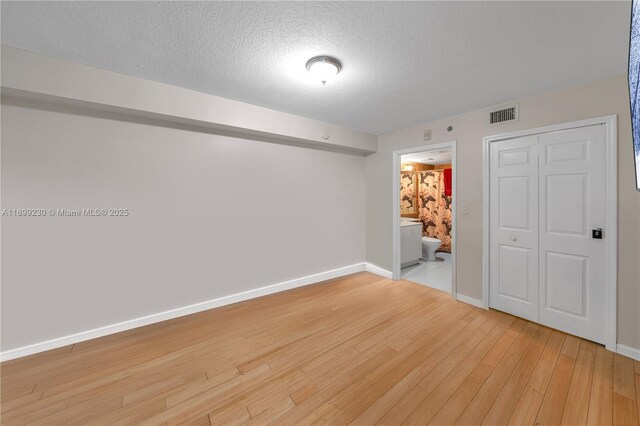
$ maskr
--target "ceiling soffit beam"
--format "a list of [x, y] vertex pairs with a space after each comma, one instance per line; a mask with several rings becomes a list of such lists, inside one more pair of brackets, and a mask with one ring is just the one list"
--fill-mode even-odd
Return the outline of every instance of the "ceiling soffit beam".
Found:
[[78, 110], [83, 109], [96, 114], [103, 112], [125, 119], [129, 117], [158, 124], [182, 127], [193, 130], [255, 140], [363, 155], [377, 152], [377, 136], [339, 126], [170, 85], [121, 74], [67, 61], [28, 52], [2, 45], [1, 60], [1, 81], [3, 102], [18, 99], [33, 103], [58, 104]]

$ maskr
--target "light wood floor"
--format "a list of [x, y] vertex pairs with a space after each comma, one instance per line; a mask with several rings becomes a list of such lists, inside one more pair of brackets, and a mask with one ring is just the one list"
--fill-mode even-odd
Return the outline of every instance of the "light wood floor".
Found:
[[1, 364], [1, 421], [3, 425], [37, 424], [106, 425], [131, 423], [208, 425], [323, 424], [558, 424], [637, 424], [640, 405], [640, 363], [605, 350], [602, 346], [495, 311], [486, 311], [452, 300], [449, 295], [406, 281], [393, 282], [364, 272], [356, 275], [141, 328]]

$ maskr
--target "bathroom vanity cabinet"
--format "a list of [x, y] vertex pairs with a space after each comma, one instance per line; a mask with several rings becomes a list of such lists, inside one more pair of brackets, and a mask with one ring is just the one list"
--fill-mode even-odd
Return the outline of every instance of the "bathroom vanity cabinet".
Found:
[[422, 222], [417, 222], [401, 221], [401, 245], [400, 249], [401, 259], [401, 267], [409, 266], [418, 263], [422, 253]]

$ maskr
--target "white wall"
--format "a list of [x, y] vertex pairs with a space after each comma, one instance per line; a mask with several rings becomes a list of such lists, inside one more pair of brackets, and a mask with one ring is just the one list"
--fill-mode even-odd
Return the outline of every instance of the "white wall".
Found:
[[[2, 338], [0, 350], [4, 351], [135, 318], [367, 260], [390, 271], [392, 260], [392, 151], [422, 145], [422, 130], [431, 129], [434, 143], [458, 140], [458, 200], [469, 204], [469, 215], [458, 215], [458, 289], [461, 294], [480, 299], [482, 286], [482, 136], [611, 114], [619, 114], [619, 342], [640, 349], [640, 194], [634, 190], [629, 111], [625, 76], [521, 100], [521, 122], [495, 127], [486, 126], [486, 109], [408, 128], [379, 137], [379, 152], [367, 157], [274, 143], [216, 135], [210, 132], [233, 128], [254, 138], [287, 130], [282, 140], [363, 152], [375, 151], [375, 136], [225, 100], [176, 88], [2, 47], [2, 92], [33, 99], [2, 97], [2, 208], [129, 208], [132, 214], [125, 218], [84, 217], [2, 218]], [[320, 135], [328, 129], [332, 135], [328, 144]], [[77, 89], [76, 78], [86, 90]]]
[[214, 135], [110, 114], [3, 97], [2, 109], [2, 208], [129, 208], [130, 217], [2, 217], [2, 352], [11, 349], [275, 283], [364, 261], [365, 253], [365, 159], [359, 156]]
[[[477, 299], [482, 298], [482, 137], [490, 135], [618, 113], [619, 175], [619, 199], [618, 302], [618, 342], [634, 348], [640, 348], [640, 262], [638, 258], [640, 251], [640, 192], [635, 191], [629, 109], [628, 91], [625, 75], [583, 86], [558, 91], [520, 100], [520, 122], [491, 127], [487, 124], [489, 108], [418, 125], [380, 136], [378, 152], [367, 157], [366, 165], [367, 183], [367, 261], [386, 269], [392, 268], [392, 151], [425, 145], [422, 139], [424, 129], [431, 129], [433, 138], [429, 143], [438, 143], [457, 140], [457, 179], [458, 203], [468, 203], [469, 215], [458, 215], [457, 268], [458, 293]], [[451, 125], [454, 131], [447, 132], [446, 128]]]

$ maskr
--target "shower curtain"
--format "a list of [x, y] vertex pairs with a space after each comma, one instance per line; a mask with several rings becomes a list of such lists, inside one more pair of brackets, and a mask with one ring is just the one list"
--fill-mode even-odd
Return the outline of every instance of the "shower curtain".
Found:
[[419, 217], [423, 223], [423, 236], [427, 236], [439, 239], [442, 243], [438, 251], [451, 253], [451, 198], [445, 194], [445, 184], [442, 170], [427, 171], [418, 172], [419, 182]]
[[416, 176], [415, 172], [401, 172], [401, 187], [400, 191], [401, 197], [401, 215], [413, 214], [417, 213], [417, 207], [415, 201]]

